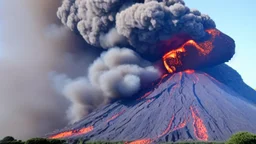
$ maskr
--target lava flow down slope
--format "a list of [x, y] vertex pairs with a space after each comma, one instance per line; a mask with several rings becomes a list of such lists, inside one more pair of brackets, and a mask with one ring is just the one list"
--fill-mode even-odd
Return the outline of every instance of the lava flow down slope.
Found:
[[46, 136], [52, 139], [60, 138], [66, 139], [70, 142], [80, 139], [87, 141], [122, 141], [135, 144], [146, 144], [162, 142], [191, 141], [225, 141], [233, 134], [240, 131], [256, 132], [256, 92], [245, 84], [237, 72], [223, 63], [232, 59], [235, 52], [235, 42], [232, 38], [218, 30], [213, 20], [207, 15], [203, 14], [197, 10], [188, 8], [183, 0], [132, 0], [127, 3], [120, 0], [111, 1], [77, 0], [63, 0], [62, 5], [58, 8], [57, 15], [63, 24], [80, 36], [91, 46], [105, 48], [102, 53], [88, 68], [88, 73], [76, 79], [66, 79], [57, 83], [65, 83], [58, 88], [63, 88], [61, 92], [70, 102], [70, 106], [66, 111], [71, 124]]
[[[101, 108], [90, 114], [82, 120], [70, 125], [63, 129], [56, 131], [49, 136], [49, 138], [64, 138], [70, 141], [80, 138], [91, 141], [126, 141], [134, 144], [139, 143], [145, 144], [170, 141], [174, 142], [179, 141], [188, 141], [192, 140], [203, 141], [222, 141], [226, 140], [233, 134], [240, 131], [245, 131], [256, 132], [256, 106], [256, 92], [243, 83], [240, 76], [231, 68], [223, 64], [216, 67], [210, 68], [200, 71], [188, 70], [170, 75], [164, 75], [161, 80], [152, 87], [140, 93], [136, 100], [124, 101], [119, 101]], [[246, 92], [250, 93], [250, 97], [246, 95]], [[231, 77], [234, 81], [230, 80]]]

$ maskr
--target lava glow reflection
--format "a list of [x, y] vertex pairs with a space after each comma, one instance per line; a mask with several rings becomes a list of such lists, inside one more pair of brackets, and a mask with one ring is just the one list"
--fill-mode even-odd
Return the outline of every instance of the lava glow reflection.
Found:
[[150, 139], [139, 139], [141, 140], [137, 140], [129, 143], [128, 142], [124, 144], [151, 144], [152, 142], [152, 140]]
[[204, 56], [209, 55], [209, 53], [213, 50], [214, 46], [213, 43], [216, 37], [216, 36], [220, 35], [220, 31], [219, 31], [216, 29], [210, 29], [205, 31], [211, 36], [208, 40], [201, 42], [197, 43], [197, 42], [193, 40], [189, 40], [182, 45], [181, 47], [174, 49], [167, 53], [163, 56], [163, 62], [166, 69], [169, 73], [173, 73], [178, 70], [177, 69], [177, 68], [182, 66], [184, 62], [184, 58], [188, 56], [189, 54], [188, 50], [192, 48], [196, 50], [197, 54], [197, 56], [201, 57]]
[[48, 138], [53, 139], [59, 139], [68, 137], [76, 135], [79, 135], [86, 134], [92, 131], [94, 128], [93, 126], [88, 126], [90, 127], [86, 127], [75, 131], [68, 131], [57, 134], [50, 137]]
[[204, 124], [202, 119], [200, 118], [196, 109], [191, 106], [190, 109], [194, 122], [193, 120], [194, 132], [194, 133], [198, 140], [207, 141], [208, 139], [207, 129], [206, 128]]

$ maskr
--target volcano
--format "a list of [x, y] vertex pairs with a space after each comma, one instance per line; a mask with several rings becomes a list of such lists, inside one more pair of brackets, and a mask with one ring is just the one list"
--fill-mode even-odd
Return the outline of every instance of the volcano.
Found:
[[197, 70], [188, 70], [172, 74], [166, 74], [156, 83], [152, 86], [140, 92], [135, 100], [121, 100], [98, 109], [87, 116], [83, 119], [60, 130], [59, 129], [47, 136], [50, 138], [64, 138], [71, 142], [77, 139], [83, 139], [86, 141], [126, 141], [130, 143], [140, 143], [145, 144], [163, 142], [190, 141], [225, 141], [233, 134], [240, 131], [247, 131], [256, 133], [256, 92], [244, 83], [240, 75], [235, 70], [224, 64], [205, 69]]

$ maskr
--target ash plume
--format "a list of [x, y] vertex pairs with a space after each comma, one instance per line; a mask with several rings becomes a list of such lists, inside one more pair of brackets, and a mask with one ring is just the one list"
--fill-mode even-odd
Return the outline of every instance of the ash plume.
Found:
[[[99, 1], [91, 0], [64, 0], [61, 6], [58, 10], [57, 15], [61, 20], [63, 24], [67, 25], [72, 30], [81, 35], [89, 44], [106, 48], [110, 48], [114, 46], [127, 45], [127, 42], [134, 49], [142, 55], [146, 53], [153, 53], [158, 50], [155, 46], [156, 42], [170, 37], [178, 33], [185, 33], [196, 39], [200, 39], [205, 36], [205, 29], [211, 28], [215, 28], [215, 23], [208, 15], [202, 14], [197, 10], [188, 8], [185, 4], [183, 0], [153, 0], [139, 1], [135, 0], [131, 1], [115, 0], [107, 1], [103, 0]], [[118, 35], [123, 38], [112, 40], [112, 43], [107, 44], [103, 41], [99, 40], [114, 31], [116, 31], [115, 35]]]
[[58, 72], [66, 72], [71, 78], [86, 72], [86, 68], [95, 57], [94, 50], [88, 51], [86, 43], [63, 26], [59, 26], [59, 21], [55, 15], [57, 7], [61, 4], [61, 0], [45, 0], [41, 1], [27, 0], [9, 0], [0, 2], [1, 31], [1, 35], [0, 39], [1, 43], [0, 70], [0, 93], [0, 116], [0, 139], [8, 135], [14, 136], [15, 138], [24, 139], [41, 136], [55, 129], [65, 126], [68, 122], [66, 115], [67, 106], [69, 103], [65, 98], [56, 93], [52, 86], [52, 81], [49, 76], [49, 72], [55, 71]]
[[[200, 39], [205, 36], [205, 30], [209, 28], [215, 28], [215, 23], [210, 17], [187, 7], [183, 0], [61, 0], [46, 0], [42, 1], [24, 0], [16, 1], [11, 0], [0, 3], [0, 14], [3, 19], [3, 36], [4, 54], [0, 62], [1, 93], [0, 112], [0, 127], [8, 130], [0, 132], [0, 136], [12, 135], [18, 138], [24, 139], [44, 134], [54, 129], [79, 120], [95, 109], [115, 100], [131, 98], [140, 90], [160, 77], [160, 71], [152, 65], [152, 59], [159, 60], [159, 55], [153, 55], [160, 50], [156, 46], [159, 41], [168, 39], [174, 35], [181, 33], [187, 34], [194, 39]], [[70, 29], [59, 25], [60, 21]], [[73, 35], [70, 30], [81, 36]], [[153, 57], [147, 57], [149, 53]]]
[[102, 53], [100, 57], [96, 59], [93, 63], [89, 68], [88, 76], [79, 78], [74, 80], [66, 78], [66, 82], [63, 88], [63, 93], [72, 103], [68, 111], [68, 116], [71, 122], [75, 122], [79, 120], [89, 113], [94, 109], [111, 101], [117, 99], [124, 99], [131, 98], [135, 94], [142, 88], [153, 82], [159, 78], [160, 74], [158, 70], [151, 66], [149, 62], [142, 59], [133, 51], [129, 49], [125, 48], [112, 48], [106, 52]]

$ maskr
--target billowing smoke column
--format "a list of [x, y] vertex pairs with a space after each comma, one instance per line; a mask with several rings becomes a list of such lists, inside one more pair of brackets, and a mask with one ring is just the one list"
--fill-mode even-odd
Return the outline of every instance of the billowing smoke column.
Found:
[[110, 48], [114, 46], [120, 46], [129, 44], [137, 52], [149, 60], [157, 60], [163, 56], [158, 52], [161, 51], [155, 44], [161, 40], [167, 39], [176, 34], [183, 33], [187, 34], [196, 40], [203, 38], [206, 34], [205, 29], [211, 28], [215, 28], [215, 22], [207, 15], [201, 14], [198, 10], [190, 9], [186, 6], [183, 0], [146, 0], [145, 2], [137, 0], [131, 0], [127, 1], [123, 0], [64, 0], [62, 5], [58, 10], [57, 15], [65, 25], [67, 25], [71, 30], [80, 34], [89, 44], [105, 48]]
[[80, 119], [87, 114], [102, 104], [105, 104], [113, 100], [123, 98], [130, 98], [142, 88], [146, 86], [156, 80], [160, 77], [160, 73], [154, 67], [150, 66], [150, 63], [142, 59], [133, 51], [129, 49], [125, 48], [111, 48], [108, 52], [104, 52], [98, 59], [96, 59], [89, 69], [88, 77], [83, 77], [73, 80], [69, 80], [65, 86], [63, 93], [67, 98], [71, 100], [72, 104], [68, 112], [68, 115], [71, 121], [74, 122]]
[[[93, 63], [89, 68], [88, 75], [77, 79], [67, 79], [60, 83], [64, 84], [62, 92], [71, 102], [71, 107], [69, 108], [68, 115], [72, 122], [76, 121], [80, 119], [91, 111], [99, 106], [120, 98], [130, 98], [142, 88], [150, 84], [160, 77], [161, 71], [150, 65], [156, 65], [155, 62], [160, 61], [170, 73], [180, 70], [184, 70], [188, 68], [197, 68], [211, 64], [217, 64], [222, 63], [230, 59], [234, 55], [233, 50], [234, 46], [231, 45], [228, 50], [233, 51], [224, 59], [219, 59], [220, 56], [227, 56], [221, 52], [221, 48], [218, 47], [217, 52], [222, 54], [216, 57], [216, 52], [213, 42], [217, 38], [209, 33], [209, 30], [217, 31], [214, 21], [208, 15], [202, 14], [197, 10], [188, 8], [185, 4], [183, 0], [120, 0], [63, 0], [62, 5], [58, 8], [57, 15], [61, 22], [77, 34], [81, 35], [86, 42], [92, 46], [101, 47], [107, 50], [97, 59]], [[195, 45], [190, 45], [191, 49], [198, 49], [193, 51], [188, 50], [185, 44], [193, 41]], [[186, 61], [194, 60], [195, 57], [195, 63], [192, 67]], [[215, 51], [214, 55], [208, 56], [212, 51]], [[205, 54], [206, 56], [201, 58], [200, 54]], [[199, 47], [196, 42], [201, 42]], [[184, 59], [188, 55], [190, 56]]]
[[[1, 38], [4, 48], [0, 63], [0, 89], [1, 93], [0, 110], [0, 127], [6, 131], [0, 131], [0, 137], [10, 135], [24, 139], [44, 134], [53, 129], [62, 127], [67, 124], [65, 111], [67, 110], [68, 118], [73, 122], [77, 121], [98, 107], [114, 100], [132, 98], [134, 94], [160, 77], [162, 73], [155, 67], [156, 61], [167, 62], [166, 68], [173, 67], [179, 70], [185, 70], [184, 65], [176, 65], [174, 61], [179, 60], [187, 66], [186, 61], [195, 58], [185, 46], [186, 53], [177, 51], [184, 44], [189, 44], [190, 40], [199, 41], [200, 48], [205, 49], [208, 43], [201, 45], [209, 34], [207, 30], [215, 28], [215, 23], [209, 16], [202, 14], [197, 10], [189, 9], [182, 0], [62, 0], [45, 0], [38, 2], [31, 0], [22, 0], [18, 1], [9, 0], [0, 2], [1, 27], [3, 28]], [[222, 53], [220, 56], [212, 55], [208, 57], [198, 57], [199, 61], [208, 60], [204, 67], [210, 61], [224, 55], [218, 45], [214, 46], [213, 53]], [[169, 57], [162, 60], [162, 57], [174, 50], [179, 58], [190, 54], [189, 58], [175, 59]], [[82, 37], [76, 36], [64, 27], [58, 25], [57, 17], [71, 30]], [[69, 102], [51, 88], [53, 80], [57, 90], [69, 100]], [[106, 50], [93, 62], [96, 56], [102, 50]], [[225, 58], [212, 64], [221, 63], [229, 59]], [[226, 51], [231, 56], [232, 52]], [[55, 12], [59, 5], [56, 16]]]

